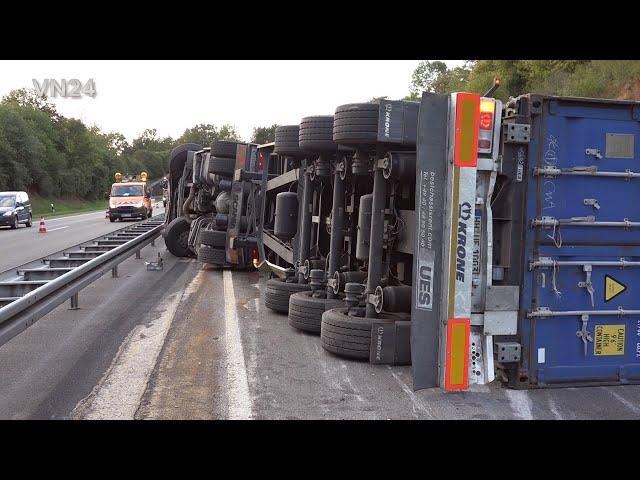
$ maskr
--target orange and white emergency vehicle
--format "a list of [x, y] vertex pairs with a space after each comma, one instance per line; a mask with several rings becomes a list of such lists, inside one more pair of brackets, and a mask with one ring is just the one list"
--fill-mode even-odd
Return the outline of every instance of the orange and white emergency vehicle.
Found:
[[119, 172], [115, 174], [115, 181], [112, 185], [109, 198], [109, 217], [111, 222], [115, 222], [118, 219], [141, 218], [139, 219], [151, 218], [153, 210], [150, 192], [147, 186], [147, 173], [143, 171], [137, 176], [123, 175]]

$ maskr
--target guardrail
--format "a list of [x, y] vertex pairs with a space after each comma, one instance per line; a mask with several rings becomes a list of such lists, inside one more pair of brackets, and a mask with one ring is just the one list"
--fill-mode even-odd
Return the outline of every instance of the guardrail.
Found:
[[[14, 286], [18, 292], [22, 289], [33, 289], [0, 309], [0, 346], [32, 325], [67, 299], [71, 299], [71, 308], [78, 308], [78, 292], [111, 269], [113, 276], [117, 277], [117, 266], [134, 254], [139, 258], [139, 253], [142, 248], [156, 239], [161, 233], [164, 226], [162, 214], [118, 232], [113, 232], [104, 236], [121, 239], [104, 240], [96, 239], [94, 248], [102, 246], [105, 251], [95, 250], [86, 250], [89, 246], [78, 252], [69, 253], [88, 253], [86, 257], [75, 257], [69, 256], [58, 259], [50, 259], [48, 268], [23, 270], [23, 277], [28, 278], [26, 272], [44, 277], [48, 275], [56, 277], [50, 280], [26, 280], [10, 282], [1, 282], [0, 286], [6, 286], [9, 290]], [[55, 261], [69, 259], [69, 268], [57, 267]], [[139, 233], [135, 237], [131, 235], [135, 233]], [[96, 256], [88, 260], [92, 255]]]

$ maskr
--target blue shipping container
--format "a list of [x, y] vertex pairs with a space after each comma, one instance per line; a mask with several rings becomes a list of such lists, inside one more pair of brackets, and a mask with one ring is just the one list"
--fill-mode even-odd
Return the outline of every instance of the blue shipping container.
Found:
[[[505, 117], [503, 148], [505, 171], [512, 167], [509, 181], [511, 188], [512, 214], [513, 232], [510, 238], [514, 244], [508, 261], [504, 246], [497, 256], [510, 271], [512, 285], [519, 277], [521, 286], [517, 341], [522, 345], [522, 359], [518, 368], [512, 368], [510, 381], [521, 386], [587, 385], [640, 382], [640, 103], [636, 102], [527, 95], [511, 101]], [[509, 121], [521, 131], [527, 124], [531, 137], [525, 140], [510, 135]]]

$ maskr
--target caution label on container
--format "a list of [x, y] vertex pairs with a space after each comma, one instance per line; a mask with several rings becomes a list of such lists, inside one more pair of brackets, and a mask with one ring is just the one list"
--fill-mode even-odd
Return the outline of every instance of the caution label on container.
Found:
[[624, 292], [627, 288], [627, 286], [618, 281], [609, 275], [605, 275], [605, 302], [608, 302], [620, 294]]
[[595, 325], [594, 351], [594, 355], [603, 356], [624, 355], [625, 333], [625, 324], [620, 324], [616, 325]]

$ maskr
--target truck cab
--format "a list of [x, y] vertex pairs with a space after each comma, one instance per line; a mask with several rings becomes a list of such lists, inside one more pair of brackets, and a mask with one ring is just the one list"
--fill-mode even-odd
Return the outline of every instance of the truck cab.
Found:
[[260, 186], [262, 173], [255, 170], [259, 168], [256, 144], [222, 140], [217, 140], [209, 147], [204, 148], [197, 144], [186, 144], [176, 147], [170, 155], [167, 185], [168, 189], [164, 237], [168, 249], [174, 256], [185, 257], [196, 256], [201, 263], [244, 269], [253, 269], [257, 263], [258, 256], [256, 236], [256, 196]]

